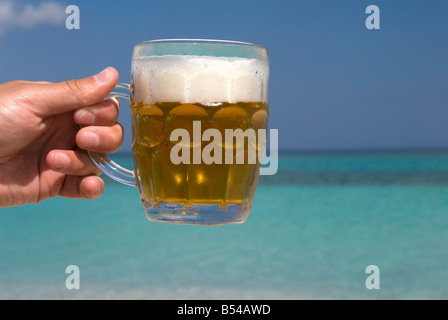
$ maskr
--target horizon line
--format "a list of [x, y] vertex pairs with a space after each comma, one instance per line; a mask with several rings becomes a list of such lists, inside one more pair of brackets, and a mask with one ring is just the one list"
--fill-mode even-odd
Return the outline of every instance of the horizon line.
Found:
[[[374, 153], [397, 153], [401, 154], [410, 153], [448, 153], [448, 147], [416, 147], [414, 148], [405, 147], [401, 148], [333, 148], [311, 149], [279, 149], [277, 153], [286, 155], [289, 154], [347, 154], [351, 153], [352, 154], [357, 153], [361, 154]], [[127, 151], [122, 151], [120, 150], [112, 154], [131, 154], [133, 150]], [[269, 154], [269, 149], [266, 150], [267, 154]]]

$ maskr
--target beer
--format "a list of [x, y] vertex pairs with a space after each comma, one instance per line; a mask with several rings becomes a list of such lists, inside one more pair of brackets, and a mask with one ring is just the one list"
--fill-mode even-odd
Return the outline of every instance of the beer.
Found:
[[[267, 91], [268, 63], [264, 60], [235, 57], [184, 55], [151, 56], [135, 57], [132, 64], [131, 103], [133, 126], [133, 145], [134, 165], [143, 205], [150, 219], [156, 220], [177, 221], [199, 223], [232, 223], [244, 221], [249, 212], [259, 175], [260, 159], [250, 161], [250, 150], [260, 150], [264, 142], [259, 139], [225, 140], [226, 133], [230, 130], [248, 133], [252, 129], [255, 133], [261, 129], [267, 129], [268, 114]], [[201, 138], [210, 128], [214, 134], [219, 133], [223, 138], [215, 141], [216, 137], [198, 141], [194, 136], [198, 134]], [[203, 155], [207, 150], [217, 162], [197, 161], [196, 154]], [[181, 129], [189, 137], [194, 137], [186, 141], [172, 136]], [[178, 154], [176, 150], [181, 150], [183, 160], [179, 161], [172, 158]], [[206, 215], [210, 212], [221, 213], [223, 217]], [[215, 148], [210, 148], [210, 143], [214, 143]], [[242, 151], [244, 157], [238, 158]], [[232, 151], [229, 157], [228, 150]]]
[[[225, 206], [229, 204], [242, 204], [247, 199], [257, 182], [260, 162], [249, 164], [248, 157], [251, 147], [248, 141], [244, 141], [243, 150], [245, 155], [244, 163], [238, 164], [235, 158], [237, 146], [233, 143], [229, 144], [223, 139], [221, 145], [223, 151], [220, 163], [203, 164], [194, 164], [192, 152], [188, 164], [174, 164], [170, 157], [173, 145], [180, 142], [170, 140], [172, 130], [183, 128], [193, 137], [193, 121], [201, 121], [201, 136], [207, 129], [212, 128], [217, 129], [224, 138], [227, 129], [240, 129], [244, 132], [248, 129], [266, 129], [268, 116], [267, 104], [262, 102], [226, 103], [206, 105], [200, 103], [190, 104], [175, 102], [159, 102], [152, 104], [134, 103], [132, 107], [135, 123], [135, 132], [133, 142], [133, 151], [135, 156], [138, 173], [141, 178], [141, 191], [145, 198], [156, 206], [162, 203], [176, 203], [188, 206], [195, 204], [215, 204], [221, 206]], [[233, 149], [233, 163], [229, 164], [225, 161], [225, 149]], [[201, 141], [200, 152], [211, 142]], [[260, 141], [256, 140], [255, 150], [258, 150]], [[193, 148], [193, 139], [187, 147]]]

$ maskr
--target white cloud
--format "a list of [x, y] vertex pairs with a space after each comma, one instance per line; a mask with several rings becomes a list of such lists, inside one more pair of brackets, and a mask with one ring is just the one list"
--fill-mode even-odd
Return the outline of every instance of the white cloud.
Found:
[[63, 22], [66, 17], [65, 10], [65, 6], [52, 1], [43, 1], [35, 6], [27, 3], [21, 3], [16, 0], [0, 0], [0, 36], [9, 30], [15, 28], [31, 28], [40, 25], [47, 24], [64, 26]]

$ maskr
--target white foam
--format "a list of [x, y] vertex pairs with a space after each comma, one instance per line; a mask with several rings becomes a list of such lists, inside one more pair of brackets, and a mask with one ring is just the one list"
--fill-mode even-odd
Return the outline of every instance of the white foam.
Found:
[[134, 59], [132, 67], [132, 76], [134, 87], [134, 102], [142, 102], [146, 104], [158, 102], [170, 102], [193, 103], [212, 104], [222, 102], [236, 103], [241, 102], [267, 102], [267, 86], [269, 70], [268, 63], [260, 60], [254, 59], [226, 57], [195, 56], [189, 55], [181, 56], [168, 55], [164, 56], [153, 56]]

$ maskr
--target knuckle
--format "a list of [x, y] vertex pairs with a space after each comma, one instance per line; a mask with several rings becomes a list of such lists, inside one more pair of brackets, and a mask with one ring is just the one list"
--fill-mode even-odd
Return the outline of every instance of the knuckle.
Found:
[[78, 80], [74, 79], [66, 81], [65, 82], [65, 91], [70, 95], [74, 97], [78, 102], [82, 104], [82, 92], [78, 82]]
[[123, 136], [124, 132], [123, 126], [119, 123], [115, 124], [115, 125], [117, 132], [117, 137], [120, 142], [123, 140]]
[[113, 125], [115, 123], [116, 119], [111, 115], [106, 115], [100, 120], [102, 120], [101, 123], [102, 121], [101, 125]]
[[107, 100], [105, 100], [99, 104], [91, 107], [86, 110], [89, 110], [96, 115], [98, 120], [97, 124], [100, 125], [109, 126], [113, 126], [116, 122], [118, 118], [118, 110], [115, 104]]
[[121, 125], [120, 124], [116, 124], [115, 126], [114, 124], [113, 130], [111, 136], [111, 148], [113, 151], [113, 152], [119, 149], [123, 141], [123, 129]]
[[118, 109], [120, 105], [120, 104], [119, 100], [115, 97], [111, 97], [113, 98], [108, 98], [104, 101], [110, 102], [109, 103], [113, 104], [114, 108], [117, 108]]
[[113, 109], [108, 107], [100, 109], [98, 109], [94, 110], [100, 120], [100, 122], [104, 123], [104, 125], [109, 125], [111, 126], [115, 124], [118, 116], [117, 112]]
[[26, 93], [30, 91], [29, 85], [28, 87], [27, 84], [31, 84], [29, 82], [20, 80], [15, 80], [6, 83], [2, 85], [6, 89], [10, 91], [11, 93], [12, 91], [16, 94], [25, 95], [25, 96], [28, 94]]
[[9, 85], [14, 86], [18, 86], [29, 83], [27, 81], [19, 80], [12, 80], [14, 81], [10, 81], [9, 84]]

